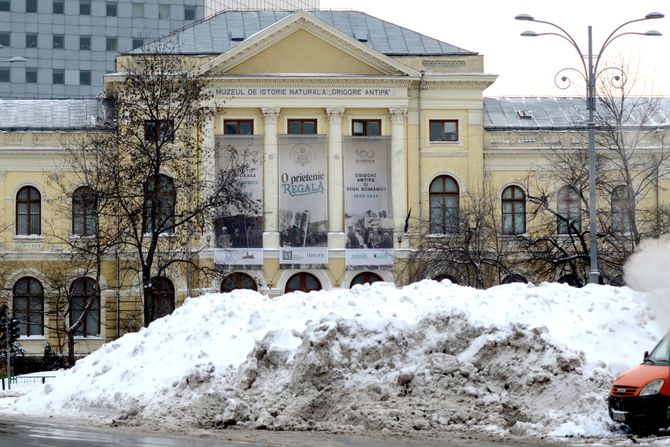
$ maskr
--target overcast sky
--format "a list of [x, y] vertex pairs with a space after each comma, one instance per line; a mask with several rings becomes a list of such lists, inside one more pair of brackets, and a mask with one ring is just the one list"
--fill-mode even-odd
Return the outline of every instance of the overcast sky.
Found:
[[523, 0], [321, 0], [321, 9], [355, 9], [484, 56], [485, 72], [499, 75], [495, 84], [485, 91], [486, 96], [535, 95], [583, 95], [583, 87], [560, 90], [554, 84], [554, 75], [563, 67], [578, 67], [579, 61], [577, 53], [566, 41], [552, 36], [529, 38], [520, 36], [521, 32], [528, 30], [539, 32], [551, 31], [548, 27], [533, 23], [513, 20], [517, 14], [523, 13], [558, 24], [572, 35], [587, 54], [587, 25], [593, 26], [593, 50], [595, 54], [606, 38], [616, 27], [629, 20], [641, 18], [650, 12], [661, 12], [669, 17], [627, 25], [624, 31], [643, 32], [656, 29], [665, 35], [661, 37], [623, 36], [606, 49], [600, 68], [624, 59], [633, 66], [628, 75], [636, 78], [636, 92], [642, 94], [670, 95], [670, 2], [659, 0], [563, 0], [557, 1]]

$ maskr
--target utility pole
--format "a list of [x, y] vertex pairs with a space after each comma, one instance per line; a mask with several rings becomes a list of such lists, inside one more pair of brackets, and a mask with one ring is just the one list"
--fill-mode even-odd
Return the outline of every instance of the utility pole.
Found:
[[11, 366], [10, 353], [11, 349], [10, 332], [10, 321], [8, 311], [8, 307], [4, 304], [0, 309], [0, 325], [4, 325], [4, 328], [0, 329], [0, 333], [4, 332], [5, 343], [6, 353], [6, 373], [8, 385], [8, 389], [11, 389]]

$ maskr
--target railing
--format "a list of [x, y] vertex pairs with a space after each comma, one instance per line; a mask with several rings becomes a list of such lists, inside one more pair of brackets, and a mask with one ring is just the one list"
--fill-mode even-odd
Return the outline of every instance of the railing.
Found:
[[[16, 377], [11, 377], [11, 385], [25, 384], [27, 385], [42, 384], [46, 383], [46, 380], [55, 378], [55, 376], [20, 376]], [[1, 385], [1, 389], [4, 390], [8, 389], [9, 382], [6, 377], [2, 377], [4, 378], [0, 378]]]

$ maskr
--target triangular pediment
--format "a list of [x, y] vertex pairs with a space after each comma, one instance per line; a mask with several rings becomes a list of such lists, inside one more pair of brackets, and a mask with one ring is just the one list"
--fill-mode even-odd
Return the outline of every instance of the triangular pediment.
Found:
[[200, 67], [199, 73], [207, 76], [250, 74], [338, 74], [356, 75], [419, 76], [417, 71], [377, 51], [326, 23], [305, 11], [298, 11], [266, 28], [247, 39], [239, 45], [213, 59]]

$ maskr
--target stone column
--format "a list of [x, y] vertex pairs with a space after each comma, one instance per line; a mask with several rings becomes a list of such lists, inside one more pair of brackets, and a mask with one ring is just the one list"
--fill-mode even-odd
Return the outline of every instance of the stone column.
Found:
[[328, 165], [328, 194], [329, 248], [344, 248], [345, 244], [345, 236], [343, 228], [344, 210], [343, 156], [342, 153], [342, 120], [344, 113], [344, 108], [326, 108], [329, 121], [329, 142]]
[[[216, 152], [217, 148], [215, 142], [215, 114], [205, 114], [204, 120], [200, 123], [202, 135], [201, 136], [201, 163], [200, 182], [202, 186], [202, 190], [201, 194], [208, 196], [213, 193], [213, 185], [215, 185], [217, 180], [216, 160], [217, 156]], [[202, 240], [207, 242], [208, 247], [214, 247], [214, 226], [212, 221], [207, 217], [204, 224], [205, 226]]]
[[392, 195], [393, 215], [395, 238], [395, 244], [398, 248], [398, 236], [402, 235], [405, 220], [407, 212], [407, 192], [406, 188], [407, 182], [406, 159], [406, 139], [405, 130], [406, 128], [407, 108], [392, 108], [390, 111], [392, 123], [391, 154], [391, 189]]
[[278, 249], [279, 245], [278, 220], [278, 170], [277, 137], [277, 121], [280, 110], [279, 108], [262, 108], [265, 123], [263, 168], [264, 172], [263, 179], [263, 186], [264, 194], [263, 198], [264, 220], [263, 247], [266, 248]]

